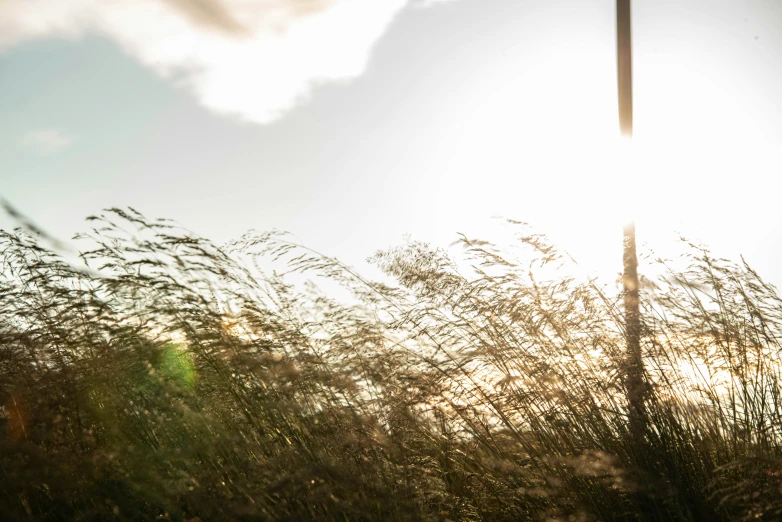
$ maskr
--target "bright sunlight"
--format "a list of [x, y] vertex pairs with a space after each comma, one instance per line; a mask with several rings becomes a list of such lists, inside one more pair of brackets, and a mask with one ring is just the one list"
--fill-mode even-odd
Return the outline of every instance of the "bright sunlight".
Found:
[[782, 282], [782, 224], [775, 181], [782, 167], [782, 3], [778, 1], [674, 0], [0, 0], [0, 464], [0, 519], [25, 521], [296, 522], [779, 522], [782, 512], [782, 298], [773, 282]]

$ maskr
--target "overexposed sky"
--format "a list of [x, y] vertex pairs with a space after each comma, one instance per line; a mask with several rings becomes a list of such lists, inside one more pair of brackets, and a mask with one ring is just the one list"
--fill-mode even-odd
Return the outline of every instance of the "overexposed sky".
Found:
[[[82, 218], [105, 207], [131, 205], [149, 215], [174, 218], [191, 229], [222, 242], [249, 229], [288, 229], [312, 246], [357, 264], [377, 249], [399, 243], [405, 234], [446, 246], [458, 231], [481, 236], [497, 214], [528, 221], [552, 236], [588, 268], [618, 272], [622, 219], [635, 216], [640, 238], [663, 253], [675, 230], [700, 238], [727, 256], [742, 254], [773, 281], [782, 284], [782, 238], [776, 193], [782, 158], [782, 7], [776, 0], [634, 0], [636, 138], [629, 152], [617, 139], [614, 0], [454, 0], [434, 2], [403, 0], [116, 0], [4, 0], [0, 12], [0, 193], [50, 232], [65, 238], [84, 228]], [[637, 204], [628, 209], [626, 191], [640, 194]], [[632, 163], [634, 175], [628, 188], [624, 164]]]

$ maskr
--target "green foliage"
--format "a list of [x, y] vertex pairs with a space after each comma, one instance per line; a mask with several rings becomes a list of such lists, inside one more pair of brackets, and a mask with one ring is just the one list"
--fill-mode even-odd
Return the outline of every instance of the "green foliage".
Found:
[[[252, 234], [221, 248], [163, 221], [149, 221], [135, 211], [114, 209], [94, 218], [78, 264], [67, 260], [24, 231], [0, 232], [0, 512], [5, 520], [486, 520], [778, 520], [782, 514], [782, 474], [779, 360], [782, 304], [775, 291], [747, 266], [712, 258], [707, 250], [691, 245], [687, 269], [675, 270], [659, 259], [664, 275], [644, 282], [642, 293], [647, 428], [641, 448], [629, 433], [624, 379], [626, 362], [620, 299], [594, 281], [571, 278], [568, 259], [524, 226], [507, 249], [461, 237], [465, 255], [459, 264], [441, 252], [415, 242], [375, 255], [374, 260], [396, 284], [377, 283], [278, 234]], [[292, 271], [340, 284], [354, 296], [349, 305], [308, 286], [303, 289], [291, 284]]]

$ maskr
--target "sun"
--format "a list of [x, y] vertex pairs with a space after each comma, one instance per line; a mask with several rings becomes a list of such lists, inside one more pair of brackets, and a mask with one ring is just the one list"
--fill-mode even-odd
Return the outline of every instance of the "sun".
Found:
[[593, 32], [581, 28], [552, 29], [561, 41], [538, 35], [539, 43], [515, 54], [513, 62], [504, 57], [480, 72], [480, 76], [466, 79], [460, 97], [466, 101], [460, 111], [451, 115], [451, 126], [436, 144], [436, 155], [419, 189], [428, 196], [418, 219], [436, 222], [443, 242], [449, 242], [455, 229], [481, 236], [491, 216], [507, 216], [530, 222], [590, 266], [616, 266], [620, 259], [622, 227], [629, 221], [635, 221], [640, 245], [653, 245], [657, 253], [666, 258], [680, 232], [710, 242], [719, 241], [730, 216], [760, 214], [769, 194], [755, 193], [752, 198], [741, 196], [753, 187], [761, 187], [772, 165], [779, 165], [780, 147], [764, 139], [766, 123], [753, 120], [729, 78], [718, 82], [708, 67], [709, 56], [696, 63], [692, 52], [684, 58], [655, 52], [653, 36], [641, 32], [635, 46], [635, 136], [630, 140], [619, 137], [615, 35], [610, 18], [605, 26]]

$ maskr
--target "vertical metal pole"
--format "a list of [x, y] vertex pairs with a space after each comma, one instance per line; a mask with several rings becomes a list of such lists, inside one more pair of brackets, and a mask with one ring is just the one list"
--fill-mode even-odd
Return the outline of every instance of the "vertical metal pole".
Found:
[[621, 135], [628, 138], [632, 137], [633, 131], [633, 96], [632, 59], [631, 0], [617, 0], [617, 48], [619, 111], [619, 116]]
[[[624, 227], [624, 253], [623, 258], [624, 270], [623, 277], [627, 355], [626, 381], [631, 435], [636, 442], [642, 442], [645, 430], [643, 368], [640, 341], [640, 318], [638, 266], [636, 250], [636, 236], [635, 225], [633, 221]], [[632, 33], [631, 26], [631, 0], [617, 0], [617, 47], [619, 122], [622, 137], [631, 138], [633, 133]], [[631, 189], [633, 183], [626, 183], [619, 197], [628, 198], [632, 201], [639, 197]], [[629, 177], [635, 174], [629, 170], [629, 165], [625, 165], [625, 176]]]

